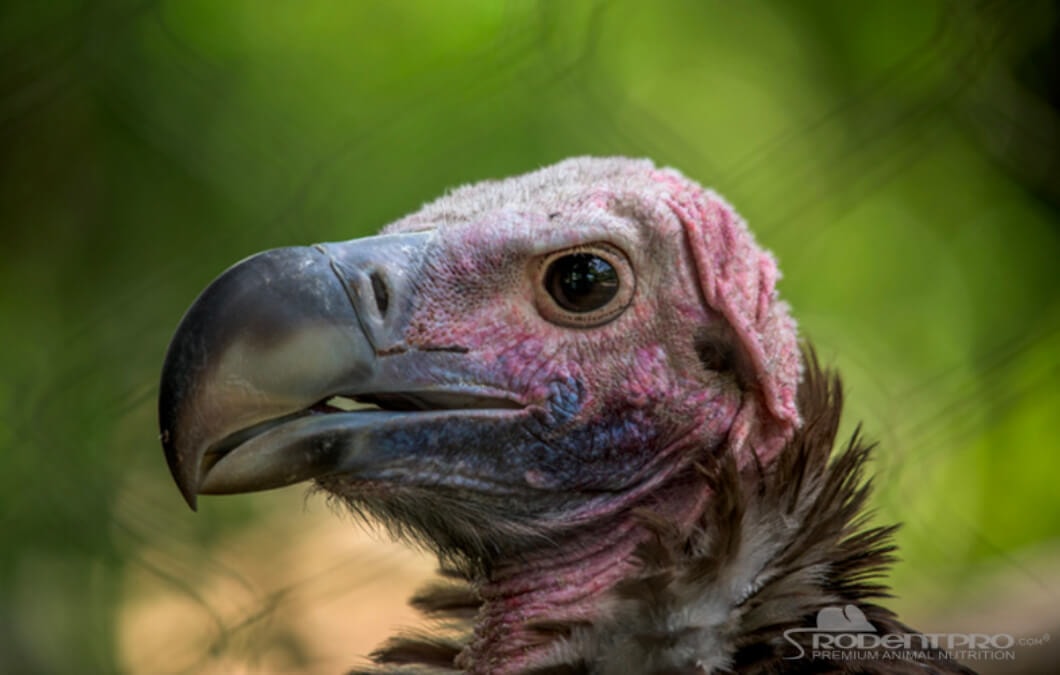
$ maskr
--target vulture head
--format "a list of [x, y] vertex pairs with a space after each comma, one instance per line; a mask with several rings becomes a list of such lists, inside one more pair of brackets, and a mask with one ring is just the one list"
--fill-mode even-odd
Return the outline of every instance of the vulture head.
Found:
[[436, 551], [449, 580], [413, 599], [426, 613], [448, 620], [444, 632], [398, 637], [374, 654], [376, 672], [515, 672], [695, 673], [785, 664], [783, 629], [811, 624], [815, 611], [855, 601], [880, 628], [902, 628], [887, 611], [860, 601], [883, 591], [868, 579], [889, 562], [888, 528], [858, 531], [866, 490], [859, 478], [868, 450], [855, 441], [839, 459], [829, 463], [840, 407], [837, 383], [801, 352], [794, 323], [776, 291], [777, 267], [725, 200], [678, 173], [644, 160], [576, 158], [512, 179], [461, 187], [366, 239], [266, 251], [232, 266], [203, 292], [181, 321], [165, 359], [160, 394], [161, 437], [171, 473], [193, 509], [199, 494], [243, 493], [310, 481], [358, 513]]

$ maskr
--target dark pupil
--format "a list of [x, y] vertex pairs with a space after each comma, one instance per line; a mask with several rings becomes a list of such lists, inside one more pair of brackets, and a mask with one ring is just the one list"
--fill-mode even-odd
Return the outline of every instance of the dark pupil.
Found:
[[578, 312], [588, 312], [602, 307], [616, 295], [619, 285], [618, 276], [613, 266], [605, 260], [592, 254], [583, 253], [565, 256], [554, 261], [548, 268], [545, 279], [548, 290], [559, 306], [569, 311]]

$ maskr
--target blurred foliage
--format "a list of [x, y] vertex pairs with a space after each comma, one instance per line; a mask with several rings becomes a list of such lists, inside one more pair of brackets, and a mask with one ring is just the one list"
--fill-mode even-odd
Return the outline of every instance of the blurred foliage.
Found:
[[972, 571], [1060, 536], [1056, 412], [1060, 410], [1058, 117], [1058, 13], [1056, 3], [880, 2], [440, 2], [52, 0], [3, 3], [0, 13], [0, 474], [0, 672], [121, 672], [116, 623], [123, 575], [145, 565], [177, 587], [194, 575], [206, 546], [266, 513], [269, 496], [208, 501], [199, 517], [187, 513], [168, 477], [156, 436], [153, 404], [162, 354], [182, 311], [210, 279], [233, 261], [266, 247], [363, 236], [455, 184], [522, 172], [578, 153], [649, 156], [718, 189], [741, 211], [787, 273], [781, 289], [826, 361], [841, 367], [849, 387], [848, 419], [881, 441], [878, 482], [881, 519], [905, 521], [895, 582], [903, 607], [914, 613], [962, 594]]

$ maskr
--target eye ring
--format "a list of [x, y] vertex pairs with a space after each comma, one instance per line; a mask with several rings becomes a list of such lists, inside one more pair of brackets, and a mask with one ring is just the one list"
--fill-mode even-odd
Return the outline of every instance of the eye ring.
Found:
[[544, 318], [559, 325], [578, 328], [590, 328], [604, 324], [617, 318], [631, 302], [635, 288], [635, 277], [627, 256], [616, 247], [608, 243], [598, 242], [551, 253], [539, 259], [534, 280], [535, 303], [538, 311]]

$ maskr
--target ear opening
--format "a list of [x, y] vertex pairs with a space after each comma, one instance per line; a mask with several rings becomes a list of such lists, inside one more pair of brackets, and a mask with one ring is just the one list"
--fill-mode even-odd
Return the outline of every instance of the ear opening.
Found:
[[732, 375], [743, 391], [756, 391], [758, 387], [757, 377], [750, 356], [740, 348], [736, 335], [727, 322], [718, 321], [712, 325], [696, 331], [693, 345], [701, 365], [705, 371]]

